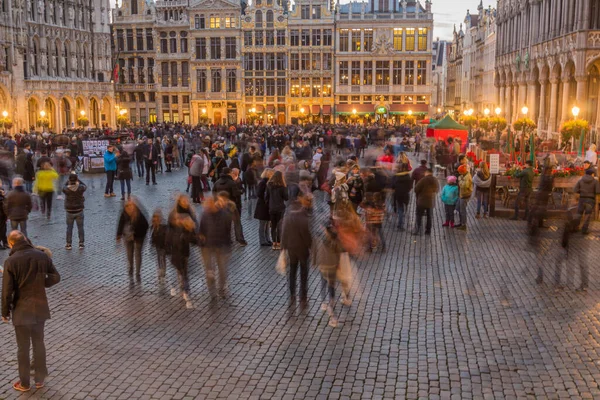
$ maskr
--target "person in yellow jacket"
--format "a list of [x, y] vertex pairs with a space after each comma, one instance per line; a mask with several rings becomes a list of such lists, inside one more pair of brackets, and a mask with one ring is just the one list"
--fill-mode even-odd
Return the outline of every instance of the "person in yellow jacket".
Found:
[[54, 170], [49, 162], [44, 162], [36, 174], [34, 188], [34, 193], [37, 193], [40, 198], [41, 203], [40, 208], [42, 214], [46, 213], [47, 218], [50, 219], [51, 215], [53, 195], [55, 190], [55, 186], [59, 176], [57, 172]]
[[459, 175], [458, 179], [459, 193], [459, 211], [460, 223], [454, 227], [463, 230], [467, 230], [467, 207], [469, 200], [472, 195], [473, 191], [473, 186], [472, 177], [466, 164], [463, 164], [458, 167], [457, 171]]

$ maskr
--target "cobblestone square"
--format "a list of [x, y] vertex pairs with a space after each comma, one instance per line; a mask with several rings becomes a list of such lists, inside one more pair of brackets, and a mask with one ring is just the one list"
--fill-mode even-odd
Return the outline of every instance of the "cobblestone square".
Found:
[[[351, 307], [336, 304], [340, 322], [337, 328], [328, 327], [328, 315], [320, 310], [320, 274], [311, 267], [308, 308], [288, 307], [287, 282], [274, 269], [278, 253], [258, 245], [258, 224], [249, 211], [254, 201], [244, 201], [243, 224], [248, 247], [234, 245], [230, 265], [230, 298], [210, 302], [198, 249], [194, 247], [190, 258], [192, 310], [187, 310], [181, 297], [170, 297], [170, 288], [176, 281], [173, 269], [168, 270], [167, 285], [158, 285], [154, 252], [146, 242], [141, 283], [128, 280], [125, 250], [114, 241], [121, 201], [103, 197], [103, 176], [81, 176], [87, 184], [85, 220], [87, 241], [85, 250], [64, 250], [65, 221], [61, 201], [57, 201], [51, 222], [34, 213], [28, 226], [33, 242], [50, 248], [63, 281], [48, 291], [53, 318], [45, 324], [49, 373], [46, 388], [19, 396], [10, 386], [17, 378], [16, 344], [12, 325], [0, 324], [0, 398], [107, 399], [207, 399], [220, 398], [329, 399], [600, 398], [600, 375], [598, 303], [600, 299], [599, 245], [596, 229], [591, 235], [577, 239], [563, 272], [564, 290], [556, 292], [551, 283], [535, 284], [537, 264], [544, 263], [547, 275], [554, 272], [554, 260], [560, 256], [559, 221], [550, 221], [542, 236], [542, 256], [529, 252], [524, 223], [497, 219], [470, 220], [467, 233], [441, 227], [443, 208], [435, 208], [433, 236], [417, 236], [395, 230], [395, 215], [389, 214], [385, 227], [388, 252], [365, 254], [357, 260]], [[146, 186], [141, 179], [134, 180], [133, 190], [150, 213], [157, 205], [168, 211], [175, 193], [185, 188], [185, 173], [159, 174], [157, 186]], [[586, 293], [575, 292], [580, 276], [573, 257], [584, 253], [590, 269], [590, 290]], [[327, 218], [328, 207], [317, 193], [315, 228]], [[414, 223], [414, 199], [409, 211], [409, 227]], [[9, 251], [0, 254], [3, 261]]]

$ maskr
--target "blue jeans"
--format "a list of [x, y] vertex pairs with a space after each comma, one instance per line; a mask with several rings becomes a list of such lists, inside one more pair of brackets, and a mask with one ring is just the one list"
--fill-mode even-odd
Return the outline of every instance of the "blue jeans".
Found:
[[77, 222], [77, 227], [79, 239], [79, 243], [82, 244], [84, 243], [84, 216], [83, 211], [78, 213], [74, 213], [66, 212], [66, 220], [67, 226], [66, 241], [67, 245], [72, 243], [73, 229], [74, 222]]
[[27, 238], [27, 220], [11, 220], [11, 230], [17, 230], [20, 226], [20, 229], [19, 229]]
[[397, 201], [396, 203], [397, 207], [398, 219], [398, 223], [397, 227], [401, 229], [404, 228], [404, 223], [405, 215], [408, 204], [401, 202]]
[[476, 214], [480, 214], [481, 207], [483, 206], [483, 210], [484, 214], [488, 214], [489, 196], [489, 191], [476, 191], [477, 207]]
[[[24, 181], [25, 187], [26, 192], [31, 193], [32, 193], [33, 183], [32, 181]], [[62, 191], [62, 188], [61, 189]]]
[[127, 185], [127, 194], [130, 195], [131, 195], [131, 180], [129, 179], [121, 179], [120, 183], [121, 187], [121, 194], [123, 198], [125, 195], [125, 185]]
[[105, 194], [111, 194], [115, 191], [113, 191], [113, 186], [116, 173], [116, 171], [114, 170], [110, 170], [106, 171], [107, 180], [105, 190]]
[[467, 221], [467, 206], [470, 199], [468, 198], [460, 198], [459, 201], [459, 212], [460, 224], [462, 225], [466, 225]]

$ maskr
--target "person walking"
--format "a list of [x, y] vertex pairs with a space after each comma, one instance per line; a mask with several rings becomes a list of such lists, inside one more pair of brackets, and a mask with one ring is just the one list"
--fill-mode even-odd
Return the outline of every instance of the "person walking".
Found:
[[269, 209], [265, 199], [265, 195], [269, 179], [273, 176], [274, 172], [271, 168], [265, 168], [261, 175], [261, 179], [256, 188], [257, 199], [254, 214], [254, 219], [259, 219], [259, 238], [260, 246], [271, 246], [274, 244], [270, 239], [270, 231], [269, 227], [270, 219]]
[[476, 217], [477, 219], [481, 218], [481, 209], [483, 206], [483, 218], [488, 218], [488, 211], [490, 195], [491, 177], [486, 161], [482, 161], [479, 163], [479, 167], [473, 179], [473, 183], [475, 186], [475, 191], [477, 202]]
[[136, 146], [134, 150], [134, 155], [138, 177], [141, 178], [144, 176], [144, 157], [145, 145], [143, 141], [144, 140], [138, 140], [138, 144]]
[[394, 191], [394, 199], [398, 216], [397, 228], [401, 231], [405, 230], [404, 225], [405, 217], [410, 201], [410, 192], [413, 187], [413, 181], [410, 175], [410, 163], [404, 163], [397, 164], [397, 171], [393, 179]]
[[157, 209], [154, 213], [152, 219], [152, 226], [151, 243], [153, 248], [154, 246], [157, 256], [157, 271], [159, 280], [164, 279], [166, 275], [166, 266], [167, 242], [171, 242], [172, 242], [171, 238], [167, 241], [168, 229], [167, 225], [164, 222], [161, 210]]
[[2, 182], [0, 179], [0, 250], [4, 250], [8, 248], [7, 235], [7, 216], [5, 208], [6, 194], [3, 188]]
[[337, 281], [337, 275], [340, 263], [340, 255], [344, 251], [338, 238], [337, 233], [334, 227], [330, 225], [325, 227], [325, 233], [316, 250], [312, 255], [313, 261], [313, 265], [317, 265], [321, 274], [321, 297], [322, 301], [321, 308], [322, 311], [327, 311], [329, 315], [329, 326], [334, 327], [338, 326], [338, 321], [335, 315], [334, 309], [335, 303], [335, 288]]
[[275, 250], [280, 250], [281, 235], [280, 226], [286, 207], [284, 202], [288, 200], [288, 190], [283, 175], [280, 171], [275, 171], [267, 184], [267, 189], [265, 195], [265, 201], [268, 207], [269, 211], [271, 226], [271, 237], [273, 242], [272, 249]]
[[125, 186], [127, 186], [127, 199], [131, 198], [131, 182], [133, 175], [131, 168], [131, 159], [129, 155], [126, 151], [121, 152], [117, 159], [118, 168], [117, 179], [120, 180], [121, 192], [121, 201], [125, 201]]
[[519, 167], [517, 167], [517, 171], [514, 176], [519, 179], [519, 192], [515, 201], [515, 213], [511, 220], [517, 220], [519, 216], [519, 206], [522, 199], [525, 203], [525, 215], [523, 219], [527, 221], [529, 214], [529, 206], [530, 198], [532, 191], [534, 175], [533, 164], [531, 160], [526, 160], [526, 168], [522, 169]]
[[417, 220], [414, 235], [420, 235], [422, 224], [422, 218], [425, 214], [427, 218], [426, 223], [425, 234], [430, 236], [432, 227], [432, 210], [434, 206], [435, 198], [436, 193], [439, 191], [439, 185], [437, 180], [433, 175], [432, 170], [428, 169], [425, 173], [423, 177], [419, 180], [414, 189], [416, 197], [416, 214]]
[[[190, 244], [196, 243], [196, 221], [192, 218], [190, 214], [184, 213], [177, 213], [170, 227], [169, 235], [171, 236], [171, 261], [177, 272], [178, 281], [180, 290], [187, 309], [193, 308], [189, 293], [190, 292], [188, 268], [188, 264], [190, 252]], [[177, 294], [177, 289], [171, 288], [171, 295], [174, 296]]]
[[574, 193], [579, 194], [578, 209], [577, 209], [579, 225], [583, 218], [583, 225], [581, 229], [583, 234], [588, 234], [590, 221], [596, 202], [596, 195], [600, 194], [600, 183], [594, 178], [592, 169], [585, 170], [585, 175], [577, 182], [574, 188]]
[[117, 158], [114, 152], [114, 146], [109, 144], [107, 150], [104, 154], [104, 166], [106, 174], [107, 180], [106, 184], [104, 197], [115, 197], [114, 191], [113, 187], [117, 169]]
[[44, 342], [44, 329], [45, 323], [50, 317], [50, 310], [46, 294], [46, 289], [59, 283], [61, 278], [50, 257], [42, 251], [35, 248], [22, 232], [14, 231], [8, 235], [8, 242], [11, 252], [9, 256], [4, 262], [2, 300], [2, 322], [7, 323], [12, 319], [17, 341], [17, 357], [20, 380], [13, 384], [14, 389], [21, 392], [26, 392], [31, 389], [30, 380], [30, 344], [33, 348], [33, 354], [35, 361], [35, 370], [34, 377], [36, 389], [41, 389], [48, 374], [46, 362], [46, 350]]
[[471, 196], [473, 192], [473, 181], [467, 165], [463, 164], [456, 169], [459, 175], [458, 179], [459, 193], [459, 216], [460, 220], [459, 224], [454, 227], [460, 230], [467, 230], [467, 206]]
[[305, 306], [307, 302], [308, 284], [308, 264], [312, 242], [312, 237], [309, 226], [309, 218], [307, 210], [302, 206], [301, 202], [298, 200], [291, 203], [282, 223], [281, 246], [280, 248], [287, 251], [290, 263], [289, 274], [289, 280], [290, 300], [293, 305], [296, 300], [296, 286], [297, 282], [298, 266], [300, 267], [300, 302]]
[[58, 173], [54, 170], [50, 164], [46, 162], [47, 163], [42, 164], [42, 168], [37, 171], [34, 186], [34, 193], [37, 193], [40, 199], [41, 203], [40, 209], [42, 214], [46, 213], [47, 219], [51, 218], [53, 198], [56, 183], [59, 177]]
[[83, 249], [85, 240], [84, 231], [84, 201], [85, 203], [84, 193], [88, 187], [84, 183], [80, 181], [76, 173], [71, 173], [66, 184], [65, 185], [62, 190], [65, 196], [65, 207], [67, 228], [66, 237], [66, 250], [72, 250], [72, 244], [73, 226], [76, 221], [77, 227], [79, 239], [79, 249]]
[[32, 202], [31, 195], [24, 190], [23, 179], [19, 177], [15, 177], [12, 181], [13, 190], [8, 193], [4, 202], [4, 210], [8, 219], [10, 220], [11, 226], [11, 230], [15, 230], [19, 229], [27, 237], [27, 222], [29, 214], [32, 209]]
[[[210, 294], [213, 299], [219, 294], [224, 298], [227, 294], [227, 266], [231, 250], [231, 232], [232, 216], [227, 207], [219, 207], [217, 203], [213, 197], [207, 197], [204, 204], [204, 210], [201, 217], [199, 231], [199, 243], [206, 275], [207, 285]], [[219, 283], [217, 287], [216, 283], [216, 270], [212, 260], [215, 259], [219, 275]]]
[[131, 199], [126, 201], [120, 215], [117, 230], [117, 243], [123, 238], [126, 249], [129, 267], [128, 272], [130, 276], [133, 276], [134, 266], [135, 259], [135, 269], [137, 278], [140, 279], [141, 275], [142, 249], [146, 236], [149, 227], [147, 219], [142, 212], [138, 205]]
[[189, 165], [189, 175], [191, 178], [192, 192], [191, 196], [194, 203], [201, 203], [201, 199], [203, 196], [202, 184], [201, 180], [202, 176], [202, 172], [204, 168], [204, 157], [202, 157], [202, 154], [194, 154], [191, 159]]
[[149, 185], [151, 175], [152, 181], [153, 185], [156, 185], [156, 168], [159, 157], [159, 149], [154, 144], [151, 138], [147, 140], [147, 143], [144, 149], [143, 157], [145, 163], [146, 171], [146, 185]]
[[26, 159], [24, 167], [23, 179], [25, 184], [25, 189], [28, 193], [32, 193], [33, 189], [33, 182], [35, 178], [35, 170], [33, 160], [33, 153], [30, 152], [26, 154]]

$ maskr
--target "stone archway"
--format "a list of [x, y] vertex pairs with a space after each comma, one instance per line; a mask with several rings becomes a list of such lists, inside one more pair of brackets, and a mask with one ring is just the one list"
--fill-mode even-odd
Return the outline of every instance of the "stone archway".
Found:
[[35, 129], [38, 119], [40, 115], [40, 106], [38, 101], [35, 97], [31, 97], [28, 101], [28, 111], [27, 109], [28, 116], [28, 120], [29, 128], [31, 129]]
[[110, 126], [114, 126], [113, 118], [113, 114], [114, 108], [113, 104], [112, 99], [107, 96], [106, 96], [102, 99], [101, 122], [104, 125]]
[[600, 125], [600, 62], [599, 62], [590, 66], [587, 71], [588, 72], [587, 93], [588, 94], [586, 107], [588, 112], [588, 119], [591, 124], [597, 127]]
[[70, 129], [74, 127], [75, 119], [74, 115], [74, 111], [72, 108], [71, 102], [68, 98], [64, 97], [61, 100], [61, 124], [63, 128]]
[[57, 109], [55, 100], [49, 97], [44, 101], [44, 110], [49, 121], [48, 130], [58, 133], [58, 126]]
[[89, 120], [91, 125], [97, 128], [100, 127], [100, 111], [99, 104], [96, 98], [92, 97], [90, 100], [90, 110], [89, 114], [90, 116]]

